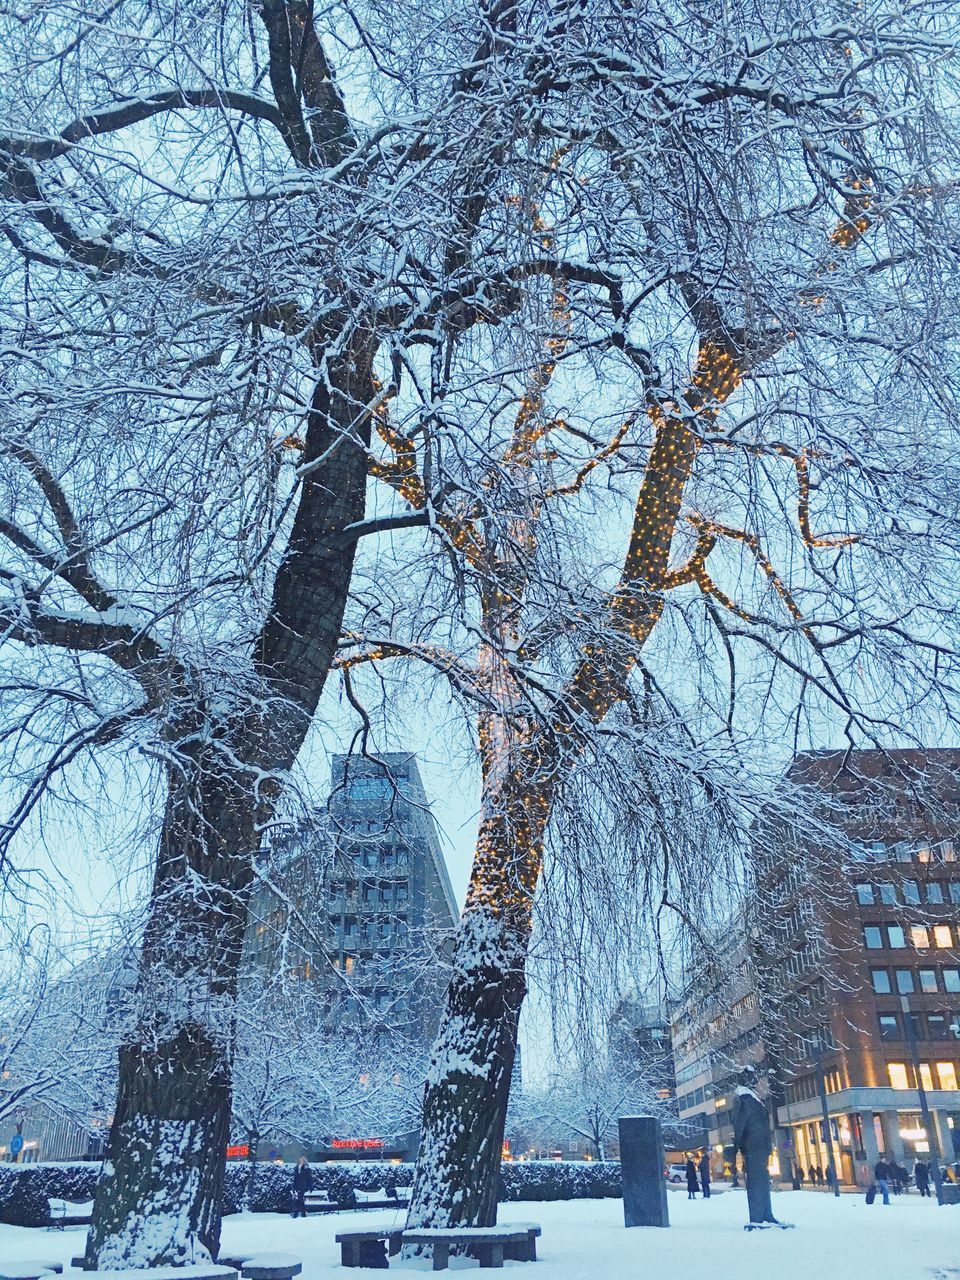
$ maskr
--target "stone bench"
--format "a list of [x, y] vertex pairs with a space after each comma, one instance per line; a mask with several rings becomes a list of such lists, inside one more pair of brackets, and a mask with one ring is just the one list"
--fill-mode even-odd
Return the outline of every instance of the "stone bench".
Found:
[[537, 1224], [506, 1224], [502, 1226], [440, 1229], [412, 1229], [401, 1232], [401, 1243], [432, 1247], [432, 1270], [447, 1269], [451, 1248], [468, 1250], [477, 1259], [481, 1267], [502, 1268], [505, 1258], [520, 1261], [536, 1261], [536, 1239], [542, 1232]]
[[[179, 1266], [172, 1265], [149, 1269], [141, 1274], [152, 1280], [238, 1280], [237, 1269], [217, 1263], [204, 1263]], [[97, 1280], [131, 1280], [131, 1270], [98, 1270], [89, 1274]]]
[[388, 1256], [394, 1256], [400, 1251], [402, 1228], [384, 1228], [380, 1229], [347, 1231], [339, 1233], [334, 1238], [341, 1247], [341, 1264], [345, 1267], [365, 1267], [373, 1269], [384, 1269], [388, 1267]]
[[244, 1280], [291, 1280], [302, 1272], [302, 1262], [294, 1256], [280, 1253], [258, 1253], [242, 1261], [241, 1273]]
[[306, 1193], [304, 1197], [304, 1207], [308, 1213], [327, 1212], [333, 1212], [341, 1207], [335, 1200], [331, 1199], [328, 1192], [321, 1188], [315, 1191]]
[[23, 1261], [0, 1263], [0, 1280], [36, 1280], [62, 1273], [63, 1269], [63, 1263], [47, 1260], [21, 1260]]

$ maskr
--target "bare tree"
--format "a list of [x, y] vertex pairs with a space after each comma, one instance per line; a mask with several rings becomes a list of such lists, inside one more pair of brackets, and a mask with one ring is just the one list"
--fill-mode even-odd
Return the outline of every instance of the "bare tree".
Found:
[[[524, 38], [512, 42], [514, 76], [533, 95], [526, 180], [508, 195], [529, 238], [522, 262], [524, 333], [486, 333], [450, 357], [473, 369], [473, 382], [438, 401], [397, 395], [376, 419], [385, 454], [377, 473], [412, 512], [427, 511], [438, 475], [457, 497], [431, 520], [435, 556], [399, 559], [392, 589], [365, 592], [368, 612], [338, 660], [354, 680], [396, 658], [415, 658], [443, 677], [474, 720], [482, 774], [479, 835], [444, 1018], [431, 1064], [411, 1223], [432, 1226], [495, 1222], [497, 1176], [536, 897], [546, 863], [558, 899], [588, 922], [598, 908], [591, 890], [640, 892], [654, 928], [673, 912], [695, 927], [691, 906], [724, 864], [734, 881], [746, 873], [743, 832], [774, 793], [747, 785], [772, 745], [829, 733], [876, 744], [956, 721], [958, 561], [954, 240], [957, 173], [952, 94], [944, 67], [956, 50], [952, 33], [939, 33], [936, 7], [841, 9], [759, 3], [732, 12], [719, 6], [579, 7], [557, 25], [551, 12], [523, 13]], [[566, 848], [578, 801], [591, 791], [599, 849]], [[439, 453], [426, 428], [438, 420], [464, 427]], [[487, 376], [498, 339], [513, 352], [513, 372]]]
[[423, 6], [315, 9], [310, 0], [229, 0], [214, 11], [180, 0], [84, 0], [70, 7], [13, 3], [1, 15], [3, 91], [0, 161], [3, 201], [3, 417], [0, 441], [0, 618], [10, 805], [0, 850], [8, 877], [23, 873], [16, 837], [51, 802], [98, 804], [124, 776], [138, 841], [157, 839], [155, 874], [144, 928], [134, 1025], [121, 1047], [119, 1097], [87, 1247], [86, 1266], [145, 1266], [182, 1261], [218, 1248], [238, 968], [254, 857], [313, 719], [340, 633], [358, 539], [438, 520], [452, 493], [427, 479], [418, 512], [366, 511], [371, 426], [403, 378], [437, 411], [436, 435], [449, 434], [440, 409], [450, 379], [466, 376], [451, 354], [480, 322], [519, 321], [517, 284], [527, 268], [510, 257], [516, 210], [502, 199], [527, 169], [530, 102], [552, 91], [540, 49], [563, 14], [537, 19], [530, 43], [514, 0], [453, 14]]

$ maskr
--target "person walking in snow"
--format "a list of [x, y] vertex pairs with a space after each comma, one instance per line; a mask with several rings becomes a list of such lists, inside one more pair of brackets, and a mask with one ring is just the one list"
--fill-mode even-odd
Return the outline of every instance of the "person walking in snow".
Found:
[[875, 1180], [882, 1193], [882, 1201], [884, 1205], [889, 1205], [890, 1201], [889, 1196], [889, 1191], [890, 1167], [885, 1160], [881, 1157], [875, 1166], [874, 1171]]
[[710, 1198], [710, 1165], [708, 1153], [705, 1151], [701, 1156], [699, 1163], [699, 1172], [703, 1198]]
[[919, 1194], [923, 1197], [930, 1197], [929, 1178], [929, 1166], [923, 1161], [917, 1158], [914, 1169], [914, 1177]]
[[687, 1161], [685, 1170], [688, 1189], [688, 1199], [695, 1199], [699, 1186], [697, 1171], [696, 1166], [691, 1156]]
[[291, 1216], [295, 1219], [298, 1215], [306, 1219], [305, 1196], [313, 1187], [313, 1175], [305, 1157], [301, 1156], [298, 1161], [294, 1172], [293, 1181], [294, 1192], [296, 1198], [294, 1211]]

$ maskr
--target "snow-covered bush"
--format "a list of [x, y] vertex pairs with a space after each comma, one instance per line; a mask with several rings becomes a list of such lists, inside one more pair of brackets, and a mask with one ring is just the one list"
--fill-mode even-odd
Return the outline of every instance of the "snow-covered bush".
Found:
[[0, 1165], [0, 1221], [23, 1226], [41, 1226], [49, 1223], [49, 1199], [56, 1198], [80, 1202], [92, 1200], [100, 1168], [99, 1163], [70, 1162], [66, 1163], [43, 1163], [27, 1165]]
[[504, 1201], [531, 1200], [562, 1200], [588, 1198], [616, 1198], [622, 1195], [621, 1169], [618, 1162], [583, 1163], [547, 1161], [505, 1163], [501, 1167], [501, 1182], [499, 1200]]

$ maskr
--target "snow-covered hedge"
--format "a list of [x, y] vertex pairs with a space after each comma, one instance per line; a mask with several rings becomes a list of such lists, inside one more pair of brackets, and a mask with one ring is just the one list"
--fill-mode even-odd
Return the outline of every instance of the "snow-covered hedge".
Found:
[[43, 1226], [49, 1222], [49, 1202], [50, 1197], [85, 1203], [92, 1199], [100, 1168], [100, 1163], [80, 1162], [23, 1164], [0, 1164], [0, 1221], [25, 1226]]
[[[24, 1165], [0, 1164], [0, 1221], [25, 1226], [40, 1226], [48, 1224], [50, 1197], [76, 1201], [91, 1201], [101, 1166], [97, 1163], [70, 1162]], [[502, 1165], [500, 1200], [505, 1201], [620, 1197], [621, 1193], [620, 1164], [527, 1162]], [[257, 1162], [252, 1168], [248, 1162], [231, 1162], [226, 1167], [224, 1213], [233, 1214], [247, 1208], [255, 1212], [289, 1212], [293, 1202], [293, 1166]], [[343, 1209], [356, 1206], [354, 1190], [370, 1191], [379, 1188], [408, 1188], [413, 1184], [413, 1163], [399, 1165], [378, 1161], [313, 1164], [315, 1189], [324, 1191]]]
[[529, 1200], [534, 1201], [605, 1198], [619, 1198], [622, 1194], [621, 1168], [618, 1162], [590, 1163], [546, 1161], [507, 1162], [501, 1166], [501, 1201]]

